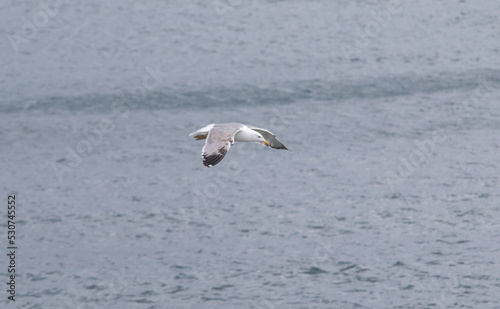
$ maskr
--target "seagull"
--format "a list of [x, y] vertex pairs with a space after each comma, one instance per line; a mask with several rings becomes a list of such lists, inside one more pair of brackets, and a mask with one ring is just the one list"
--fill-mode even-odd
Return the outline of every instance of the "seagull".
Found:
[[203, 163], [206, 167], [210, 167], [214, 166], [220, 162], [234, 143], [234, 141], [243, 142], [257, 142], [276, 149], [283, 149], [288, 150], [276, 137], [273, 133], [265, 129], [240, 123], [224, 123], [222, 124], [210, 124], [190, 134], [189, 136], [193, 136], [196, 140], [201, 140], [206, 139], [202, 152]]

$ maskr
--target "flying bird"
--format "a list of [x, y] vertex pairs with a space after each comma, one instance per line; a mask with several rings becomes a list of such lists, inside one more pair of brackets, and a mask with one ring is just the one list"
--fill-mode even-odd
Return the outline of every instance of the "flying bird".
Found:
[[224, 157], [234, 143], [235, 141], [242, 142], [257, 142], [276, 149], [283, 149], [288, 150], [276, 137], [273, 133], [265, 129], [249, 125], [238, 123], [225, 123], [221, 124], [210, 124], [188, 135], [193, 137], [197, 140], [207, 139], [202, 151], [203, 164], [207, 167], [212, 167], [219, 163]]

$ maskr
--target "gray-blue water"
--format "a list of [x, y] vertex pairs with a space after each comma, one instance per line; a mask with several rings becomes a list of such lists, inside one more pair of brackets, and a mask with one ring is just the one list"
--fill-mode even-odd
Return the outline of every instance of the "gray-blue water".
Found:
[[[262, 0], [158, 1], [76, 1], [70, 0], [10, 1], [0, 3], [0, 189], [1, 195], [0, 271], [2, 284], [0, 305], [18, 308], [500, 308], [500, 155], [500, 37], [498, 1], [266, 1]], [[236, 121], [268, 128], [292, 151], [280, 151], [248, 143], [235, 144], [221, 163], [210, 169], [203, 167], [200, 153], [203, 143], [187, 136], [208, 123]], [[17, 193], [17, 302], [7, 301], [6, 211], [8, 193]]]

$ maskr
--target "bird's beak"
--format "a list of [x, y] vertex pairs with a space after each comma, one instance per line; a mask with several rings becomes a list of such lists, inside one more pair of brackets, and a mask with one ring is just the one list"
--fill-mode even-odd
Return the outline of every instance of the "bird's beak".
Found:
[[269, 142], [268, 142], [264, 140], [262, 143], [263, 143], [267, 146], [270, 146]]

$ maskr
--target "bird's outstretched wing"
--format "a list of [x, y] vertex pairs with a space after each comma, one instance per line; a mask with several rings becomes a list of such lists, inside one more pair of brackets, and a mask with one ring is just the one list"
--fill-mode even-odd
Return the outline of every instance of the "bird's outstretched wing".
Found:
[[234, 136], [239, 130], [239, 128], [230, 128], [222, 127], [214, 126], [207, 135], [205, 144], [202, 150], [203, 164], [208, 167], [214, 166], [220, 162], [224, 157], [229, 150], [231, 146], [234, 142]]
[[196, 131], [189, 134], [189, 136], [193, 136], [196, 140], [201, 140], [206, 139], [208, 134], [215, 124], [210, 124]]
[[285, 146], [285, 145], [281, 143], [273, 133], [265, 129], [249, 125], [246, 126], [253, 130], [259, 132], [270, 145], [269, 146], [276, 149], [283, 149], [288, 150]]

